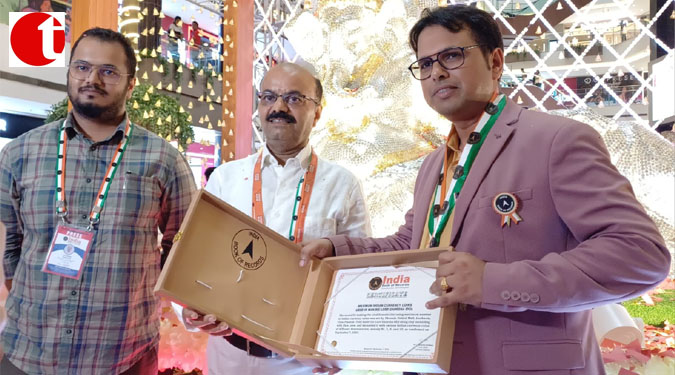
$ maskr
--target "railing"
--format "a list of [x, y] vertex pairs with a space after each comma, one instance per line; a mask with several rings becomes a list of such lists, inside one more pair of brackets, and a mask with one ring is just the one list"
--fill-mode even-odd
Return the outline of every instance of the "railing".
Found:
[[168, 59], [170, 57], [175, 60], [177, 59], [183, 64], [187, 66], [193, 66], [200, 68], [208, 69], [209, 67], [219, 73], [221, 72], [221, 66], [219, 56], [219, 46], [210, 44], [205, 42], [201, 45], [191, 45], [183, 39], [172, 38], [165, 34], [161, 36], [160, 43], [162, 47], [162, 56]]
[[[589, 49], [587, 43], [580, 43], [577, 45], [572, 46], [572, 50], [573, 49], [577, 55], [581, 55], [585, 51], [588, 49], [585, 56], [594, 56], [603, 54], [603, 47], [598, 42]], [[563, 54], [566, 59], [573, 58], [572, 53], [566, 49], [564, 49]]]
[[[621, 102], [617, 101], [617, 99], [602, 87], [596, 88], [590, 96], [585, 101], [586, 104], [593, 107], [605, 107], [618, 106], [624, 103], [629, 103], [637, 91], [639, 92], [631, 104], [647, 104], [644, 95], [644, 88], [638, 84], [628, 85], [610, 84], [609, 86]], [[534, 79], [527, 80], [524, 84], [529, 87], [536, 86], [543, 90], [542, 93], [552, 89], [551, 98], [557, 102], [565, 106], [569, 106], [576, 101], [567, 89], [555, 88], [552, 83], [545, 79], [534, 77]], [[500, 83], [501, 87], [506, 87], [515, 88], [519, 82], [515, 81], [509, 77], [503, 77]], [[592, 87], [586, 88], [578, 88], [571, 90], [580, 98], [586, 98]], [[531, 92], [537, 91], [530, 89]]]
[[639, 34], [634, 25], [631, 30], [625, 30], [624, 32], [618, 31], [605, 33], [603, 36], [607, 41], [610, 45], [614, 45], [619, 44], [625, 41], [630, 40], [638, 36]]
[[[636, 91], [640, 91], [632, 104], [646, 104], [644, 97], [644, 89], [639, 85], [628, 85], [620, 86], [609, 86], [618, 98], [620, 100], [624, 103], [628, 103], [631, 99], [635, 95]], [[617, 106], [622, 104], [613, 96], [603, 88], [599, 86], [593, 93], [593, 94], [586, 99], [586, 103], [590, 106]], [[584, 98], [589, 92], [591, 88], [579, 88], [574, 90], [580, 98]]]

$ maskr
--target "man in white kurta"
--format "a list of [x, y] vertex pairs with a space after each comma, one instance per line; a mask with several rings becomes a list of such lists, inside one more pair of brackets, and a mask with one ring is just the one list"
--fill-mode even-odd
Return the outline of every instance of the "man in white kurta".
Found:
[[[358, 237], [370, 235], [370, 223], [361, 186], [356, 177], [344, 168], [319, 158], [308, 143], [310, 131], [321, 115], [321, 84], [308, 71], [297, 65], [285, 63], [273, 67], [262, 81], [259, 108], [266, 144], [257, 154], [219, 166], [211, 175], [206, 190], [243, 212], [257, 218], [262, 215], [264, 224], [292, 241], [299, 242], [295, 228], [302, 221], [298, 203], [306, 189], [299, 189], [300, 180], [309, 180], [310, 165], [315, 165], [311, 195], [304, 219], [302, 241], [340, 234]], [[196, 327], [211, 334], [207, 348], [209, 375], [289, 375], [312, 374], [312, 369], [304, 366], [292, 359], [282, 357], [236, 335], [228, 335], [232, 332], [210, 316], [205, 317], [188, 309], [177, 311], [188, 328]], [[259, 176], [261, 200], [258, 211], [254, 215], [256, 191], [255, 176]]]

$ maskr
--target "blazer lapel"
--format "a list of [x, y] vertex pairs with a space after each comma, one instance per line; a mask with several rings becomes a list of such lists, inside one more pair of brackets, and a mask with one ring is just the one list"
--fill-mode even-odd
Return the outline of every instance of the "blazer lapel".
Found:
[[510, 100], [507, 100], [507, 104], [488, 135], [477, 156], [470, 170], [464, 185], [460, 193], [456, 204], [450, 242], [452, 246], [456, 245], [458, 238], [458, 233], [466, 215], [468, 208], [485, 176], [493, 163], [512, 134], [514, 128], [513, 124], [517, 122], [522, 108]]

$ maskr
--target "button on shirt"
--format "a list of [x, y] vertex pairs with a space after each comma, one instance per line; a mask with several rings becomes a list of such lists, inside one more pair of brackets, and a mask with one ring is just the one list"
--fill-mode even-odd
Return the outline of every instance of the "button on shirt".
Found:
[[[32, 374], [120, 374], [158, 344], [159, 315], [153, 289], [160, 271], [158, 230], [163, 233], [161, 245], [168, 252], [195, 190], [194, 178], [184, 157], [167, 142], [139, 126], [135, 126], [110, 188], [80, 281], [41, 272], [57, 223], [55, 197], [58, 121], [28, 132], [5, 146], [0, 155], [0, 217], [7, 227], [7, 235], [4, 267], [7, 279], [13, 279], [13, 287], [6, 302], [7, 324], [2, 334], [2, 343], [5, 354], [12, 363], [24, 372]], [[70, 114], [66, 121], [67, 144], [65, 193], [69, 225], [85, 227], [100, 185], [124, 131], [126, 118], [109, 139], [95, 144], [75, 128]]]
[[[371, 236], [370, 222], [360, 184], [354, 175], [345, 168], [318, 158], [316, 178], [305, 223], [303, 240], [309, 240], [337, 234], [343, 234], [356, 237]], [[298, 182], [303, 177], [310, 162], [311, 148], [308, 144], [296, 157], [288, 159], [284, 166], [280, 165], [275, 157], [264, 146], [262, 153], [263, 158], [261, 168], [263, 204], [265, 219], [265, 225], [288, 238]], [[259, 155], [255, 154], [242, 159], [227, 163], [217, 168], [210, 177], [205, 189], [249, 216], [252, 214], [252, 196], [254, 167]]]

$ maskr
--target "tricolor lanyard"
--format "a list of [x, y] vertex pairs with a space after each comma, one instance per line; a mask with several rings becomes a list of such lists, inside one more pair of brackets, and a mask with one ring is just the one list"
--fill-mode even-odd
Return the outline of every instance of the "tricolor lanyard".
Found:
[[[469, 173], [471, 167], [487, 135], [491, 129], [505, 106], [506, 98], [503, 94], [501, 95], [495, 95], [492, 100], [485, 108], [485, 112], [479, 120], [474, 131], [470, 135], [464, 148], [461, 154], [460, 159], [453, 173], [449, 188], [445, 190], [444, 175], [447, 171], [448, 156], [447, 145], [446, 146], [446, 156], [440, 174], [437, 186], [434, 195], [434, 203], [429, 213], [428, 226], [429, 232], [431, 236], [430, 247], [439, 247], [441, 235], [454, 208], [456, 200]], [[443, 199], [443, 206], [439, 205]], [[448, 190], [451, 194], [446, 194]]]
[[[105, 177], [102, 182], [100, 187], [93, 207], [89, 215], [89, 224], [86, 230], [93, 231], [93, 226], [99, 222], [101, 213], [103, 209], [111, 184], [130, 138], [133, 130], [133, 125], [128, 118], [124, 134], [107, 169]], [[66, 126], [64, 121], [61, 126], [59, 133], [56, 170], [56, 213], [64, 223], [68, 212], [65, 197], [65, 178], [67, 146]]]
[[[316, 154], [312, 151], [310, 158], [310, 163], [308, 168], [303, 176], [299, 181], [297, 186], [296, 193], [288, 236], [289, 240], [299, 244], [302, 241], [304, 233], [304, 225], [315, 179], [318, 161]], [[252, 197], [252, 202], [253, 218], [262, 224], [265, 224], [262, 196], [262, 176], [261, 172], [262, 156], [261, 152], [254, 169]]]

